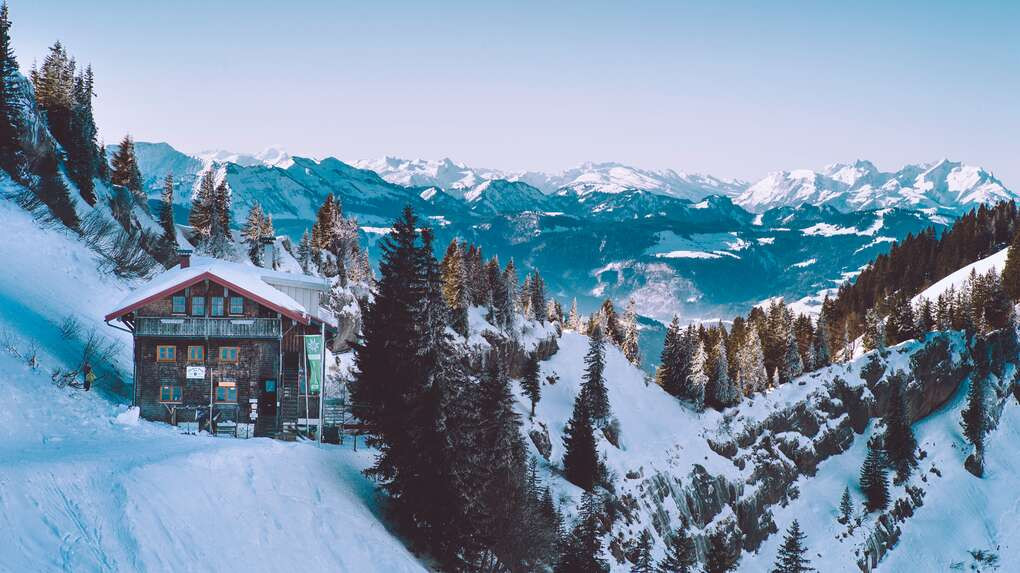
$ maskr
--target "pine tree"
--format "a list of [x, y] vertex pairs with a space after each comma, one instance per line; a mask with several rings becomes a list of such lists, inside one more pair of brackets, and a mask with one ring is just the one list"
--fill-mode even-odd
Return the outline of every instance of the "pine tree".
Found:
[[779, 366], [779, 379], [780, 383], [787, 383], [803, 373], [804, 369], [804, 364], [798, 346], [797, 340], [791, 328], [785, 331], [785, 350], [782, 361]]
[[539, 377], [540, 371], [537, 351], [528, 355], [524, 368], [521, 383], [523, 392], [529, 399], [531, 403], [531, 416], [534, 417], [535, 413], [535, 408], [541, 397], [541, 385]]
[[962, 425], [965, 436], [975, 448], [975, 457], [980, 467], [984, 451], [984, 438], [988, 428], [988, 417], [985, 386], [985, 374], [983, 370], [983, 363], [979, 361], [977, 370], [972, 376], [967, 398], [967, 404], [962, 414]]
[[768, 385], [769, 381], [765, 365], [765, 360], [762, 342], [757, 324], [751, 324], [751, 328], [747, 331], [744, 343], [738, 351], [737, 361], [740, 378], [739, 385], [744, 395], [749, 396], [756, 392], [764, 391]]
[[592, 422], [592, 416], [589, 409], [589, 401], [583, 388], [575, 400], [572, 415], [563, 433], [563, 442], [565, 450], [563, 458], [564, 476], [571, 482], [587, 491], [591, 491], [600, 478], [599, 462]]
[[509, 293], [510, 305], [512, 313], [523, 311], [519, 305], [517, 295], [519, 285], [517, 271], [513, 258], [511, 258], [504, 269], [504, 282]]
[[498, 327], [505, 330], [511, 326], [513, 320], [512, 297], [507, 287], [498, 259], [494, 257], [486, 264], [489, 285], [491, 292], [491, 312], [490, 320]]
[[567, 321], [567, 326], [577, 332], [581, 332], [581, 319], [578, 310], [576, 296], [572, 302]]
[[715, 394], [712, 401], [713, 405], [720, 407], [726, 407], [734, 404], [738, 402], [740, 398], [740, 391], [737, 385], [737, 381], [729, 376], [729, 364], [725, 340], [722, 336], [717, 344], [716, 352], [717, 356], [714, 388]]
[[555, 573], [608, 573], [609, 565], [601, 556], [602, 551], [601, 528], [599, 516], [598, 501], [592, 493], [586, 491], [582, 498], [578, 521], [576, 525], [566, 541], [563, 553], [555, 568]]
[[865, 509], [870, 512], [887, 508], [889, 501], [889, 487], [885, 462], [876, 437], [872, 437], [868, 443], [868, 452], [860, 473], [860, 485], [865, 497]]
[[464, 256], [465, 252], [463, 245], [454, 240], [449, 245], [441, 264], [443, 283], [443, 295], [451, 314], [451, 325], [454, 331], [466, 337], [468, 332], [468, 307], [470, 303], [468, 291], [469, 288]]
[[666, 554], [663, 560], [657, 565], [657, 573], [694, 573], [694, 567], [697, 562], [694, 542], [687, 534], [685, 527], [679, 527], [676, 532], [667, 539], [666, 546]]
[[819, 316], [814, 335], [813, 344], [815, 362], [814, 366], [816, 369], [823, 368], [830, 365], [832, 360], [832, 355], [830, 347], [829, 334], [830, 324], [828, 315], [829, 311], [826, 304], [829, 300], [827, 295], [822, 306], [822, 310]]
[[6, 171], [17, 181], [24, 181], [25, 155], [21, 146], [20, 137], [25, 127], [18, 106], [18, 91], [17, 84], [18, 64], [14, 54], [10, 36], [11, 24], [7, 2], [4, 0], [0, 7], [0, 167]]
[[176, 233], [176, 229], [174, 221], [173, 208], [174, 182], [172, 174], [167, 174], [164, 181], [164, 188], [161, 197], [161, 205], [159, 215], [159, 219], [160, 225], [163, 230], [163, 238], [166, 243], [176, 248], [177, 244]]
[[652, 547], [652, 537], [647, 529], [643, 529], [638, 539], [636, 550], [637, 554], [633, 565], [631, 568], [631, 573], [654, 573], [655, 569], [651, 553]]
[[660, 364], [656, 372], [656, 382], [667, 392], [675, 396], [679, 395], [685, 384], [686, 374], [686, 369], [683, 363], [685, 356], [683, 334], [680, 329], [678, 316], [674, 315], [673, 319], [667, 327], [663, 349], [660, 356]]
[[582, 394], [588, 402], [588, 411], [592, 419], [593, 423], [601, 425], [608, 421], [611, 413], [610, 406], [604, 373], [605, 369], [605, 342], [600, 328], [595, 328], [590, 335], [588, 352], [584, 360], [585, 364], [582, 386]]
[[619, 347], [623, 347], [624, 334], [613, 304], [610, 299], [606, 299], [600, 307], [600, 311], [604, 328], [604, 335], [613, 343]]
[[705, 392], [708, 381], [708, 377], [706, 373], [708, 358], [704, 343], [698, 338], [694, 343], [694, 351], [686, 386], [686, 393], [685, 398], [691, 402], [697, 411], [704, 411], [705, 397]]
[[312, 254], [312, 249], [308, 230], [306, 229], [303, 233], [297, 249], [297, 260], [304, 274], [311, 274]]
[[[245, 224], [242, 228], [241, 235], [243, 241], [247, 247], [247, 254], [252, 263], [260, 267], [264, 266], [262, 241], [265, 224], [265, 216], [259, 203], [255, 202], [250, 209]], [[344, 281], [340, 281], [342, 286]]]
[[807, 549], [804, 545], [806, 535], [801, 531], [798, 520], [794, 520], [788, 529], [773, 569], [773, 573], [804, 573], [815, 570], [810, 566], [810, 562], [805, 556]]
[[1007, 257], [1002, 272], [1002, 282], [1005, 288], [1006, 293], [1013, 302], [1020, 301], [1020, 227], [1018, 227], [1007, 252]]
[[111, 161], [112, 172], [111, 177], [111, 183], [128, 189], [134, 197], [137, 204], [146, 209], [146, 197], [142, 189], [142, 180], [135, 153], [133, 140], [130, 135], [125, 135]]
[[189, 215], [189, 224], [203, 237], [209, 237], [212, 229], [214, 196], [216, 192], [215, 174], [214, 170], [210, 169], [203, 173], [197, 190], [192, 199], [191, 209]]
[[535, 271], [530, 282], [530, 306], [533, 310], [534, 316], [540, 323], [544, 324], [546, 320], [546, 309], [545, 286], [544, 282], [539, 273]]
[[839, 514], [838, 521], [844, 525], [849, 524], [853, 516], [853, 503], [848, 486], [845, 486], [839, 506]]
[[708, 547], [704, 569], [705, 573], [726, 573], [735, 569], [739, 561], [739, 553], [731, 548], [726, 531], [720, 528], [714, 531], [708, 538]]
[[884, 419], [885, 425], [885, 432], [883, 442], [888, 461], [896, 472], [895, 483], [901, 483], [908, 478], [913, 468], [917, 464], [916, 455], [917, 443], [910, 426], [904, 395], [905, 376], [902, 371], [898, 371], [887, 379], [890, 389], [889, 405]]
[[634, 300], [632, 298], [628, 303], [627, 309], [623, 321], [623, 342], [621, 349], [627, 359], [634, 365], [640, 367], [640, 361], [639, 339], [635, 306]]
[[885, 331], [885, 323], [874, 308], [867, 310], [865, 321], [865, 328], [862, 340], [865, 350], [883, 350], [885, 347], [886, 336]]

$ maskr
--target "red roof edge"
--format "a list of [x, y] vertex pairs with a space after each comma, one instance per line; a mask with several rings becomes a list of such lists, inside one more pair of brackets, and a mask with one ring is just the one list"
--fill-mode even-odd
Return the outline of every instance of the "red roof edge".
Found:
[[311, 323], [311, 316], [303, 313], [298, 313], [275, 304], [243, 288], [217, 276], [208, 270], [194, 277], [176, 284], [128, 306], [114, 311], [106, 315], [104, 319], [106, 321], [121, 317], [149, 303], [162, 298], [207, 279], [215, 283], [225, 287], [257, 302], [262, 305], [275, 311], [302, 324], [307, 325]]

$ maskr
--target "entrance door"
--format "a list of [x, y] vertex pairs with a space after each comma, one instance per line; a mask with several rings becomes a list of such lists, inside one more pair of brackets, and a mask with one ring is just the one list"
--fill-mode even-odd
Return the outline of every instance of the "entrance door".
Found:
[[261, 430], [259, 435], [271, 434], [275, 431], [277, 408], [277, 381], [274, 379], [267, 379], [262, 381], [258, 399], [257, 409], [258, 413], [257, 428]]

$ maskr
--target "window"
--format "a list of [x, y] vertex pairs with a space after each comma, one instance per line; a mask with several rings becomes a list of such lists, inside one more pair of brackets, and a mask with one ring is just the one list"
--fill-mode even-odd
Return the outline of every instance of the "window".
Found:
[[157, 345], [157, 362], [174, 362], [176, 359], [176, 347], [172, 345]]
[[270, 393], [276, 393], [276, 379], [266, 379], [264, 383], [265, 392]]
[[237, 392], [236, 383], [232, 381], [221, 381], [217, 384], [216, 391], [216, 402], [237, 402]]
[[229, 313], [233, 315], [239, 315], [243, 313], [243, 303], [244, 299], [240, 296], [231, 296], [229, 300]]
[[204, 346], [188, 346], [188, 362], [204, 362]]
[[201, 296], [193, 296], [192, 299], [192, 310], [191, 314], [194, 316], [205, 316], [205, 297]]
[[172, 298], [172, 314], [186, 314], [186, 297], [182, 295], [174, 295]]
[[224, 297], [210, 297], [210, 312], [211, 316], [224, 316]]
[[219, 350], [219, 362], [229, 362], [234, 363], [238, 362], [239, 348], [237, 347], [221, 347]]
[[182, 389], [180, 385], [162, 384], [160, 390], [160, 402], [182, 402]]

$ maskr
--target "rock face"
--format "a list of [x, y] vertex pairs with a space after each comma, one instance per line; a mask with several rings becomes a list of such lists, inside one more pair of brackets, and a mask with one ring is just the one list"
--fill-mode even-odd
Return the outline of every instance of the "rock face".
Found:
[[[819, 463], [850, 448], [856, 436], [864, 431], [869, 421], [884, 414], [889, 404], [892, 353], [905, 351], [897, 348], [875, 357], [864, 366], [833, 366], [826, 381], [818, 379], [818, 389], [810, 392], [805, 400], [777, 409], [761, 420], [743, 420], [738, 429], [706, 435], [710, 448], [732, 461], [741, 480], [713, 475], [697, 464], [684, 479], [658, 473], [642, 478], [638, 503], [646, 508], [656, 531], [661, 537], [682, 523], [689, 524], [700, 558], [704, 558], [708, 527], [726, 529], [745, 551], [754, 551], [777, 530], [770, 507], [785, 503], [799, 495], [794, 483], [802, 476], [814, 476]], [[915, 422], [945, 404], [972, 370], [972, 346], [954, 345], [948, 335], [934, 334], [919, 348], [912, 349], [909, 371], [903, 373], [907, 382], [904, 393], [909, 415]], [[920, 490], [896, 502], [862, 549], [860, 564], [863, 571], [869, 571], [899, 539], [898, 523], [908, 518], [922, 502], [923, 494]], [[801, 382], [812, 384], [811, 374]], [[733, 517], [723, 515], [729, 508]]]
[[[481, 352], [472, 352], [468, 358], [470, 368], [477, 373], [481, 371], [494, 350], [507, 360], [507, 373], [514, 378], [518, 378], [522, 376], [525, 364], [530, 354], [516, 341], [510, 338], [486, 331], [481, 334], [489, 344], [489, 348]], [[558, 351], [557, 337], [554, 335], [547, 338], [539, 340], [534, 350], [540, 361], [548, 359]]]

